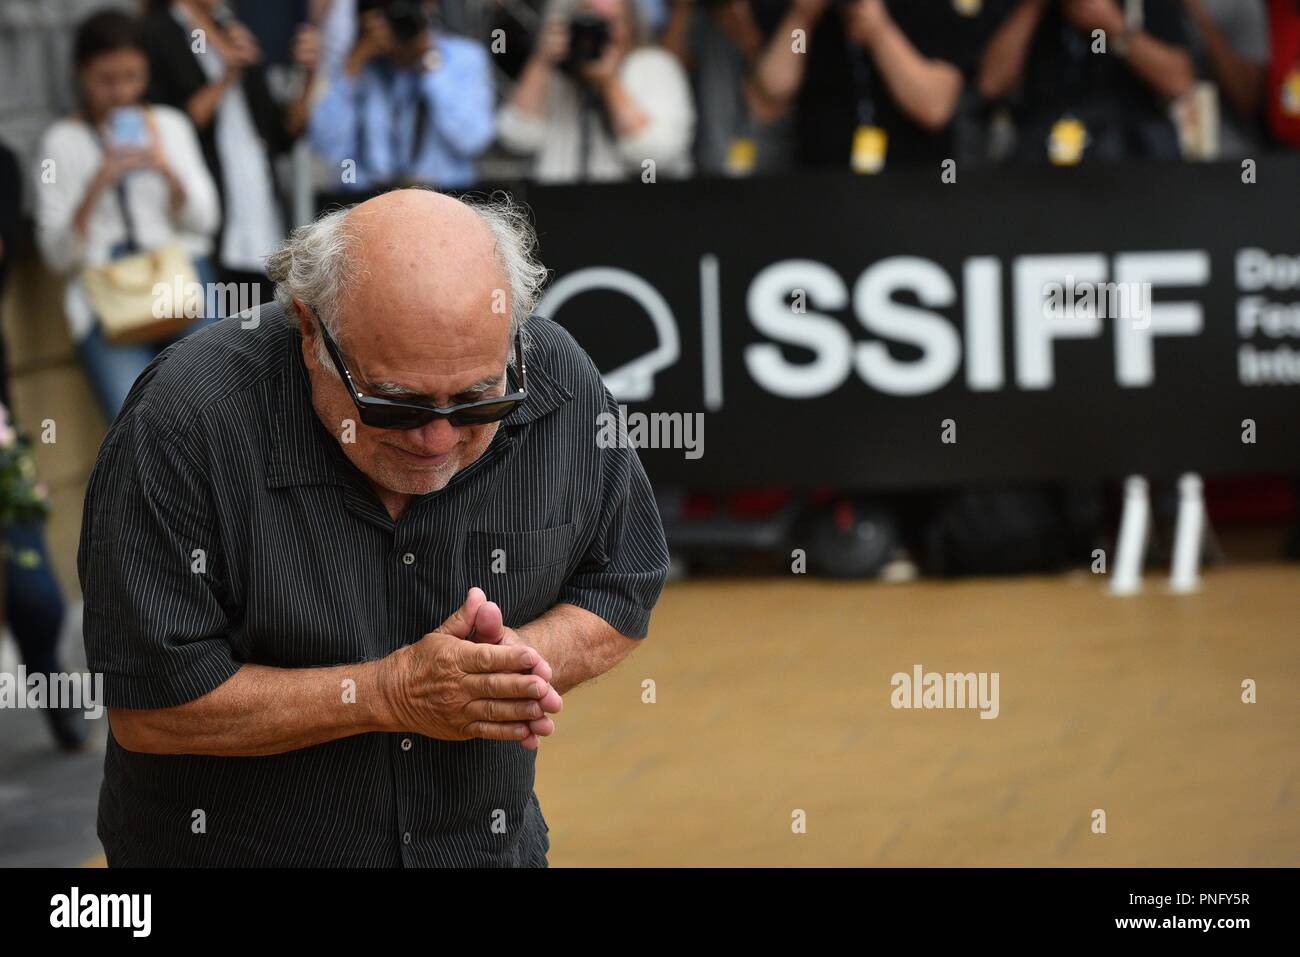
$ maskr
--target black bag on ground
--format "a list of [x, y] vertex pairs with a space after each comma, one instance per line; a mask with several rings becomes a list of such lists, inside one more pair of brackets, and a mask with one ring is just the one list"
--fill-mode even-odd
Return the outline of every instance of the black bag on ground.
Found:
[[942, 496], [926, 528], [923, 567], [927, 574], [942, 576], [1014, 574], [1061, 570], [1067, 562], [1069, 532], [1058, 502], [1048, 490], [1035, 488], [1010, 489], [967, 489]]

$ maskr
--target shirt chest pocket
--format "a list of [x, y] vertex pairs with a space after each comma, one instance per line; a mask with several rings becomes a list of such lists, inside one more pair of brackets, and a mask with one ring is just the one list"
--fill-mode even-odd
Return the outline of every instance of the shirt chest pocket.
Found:
[[575, 529], [572, 523], [551, 528], [516, 532], [471, 531], [467, 545], [468, 583], [483, 588], [488, 598], [501, 606], [505, 623], [511, 627], [517, 627], [539, 616], [554, 605], [570, 564]]

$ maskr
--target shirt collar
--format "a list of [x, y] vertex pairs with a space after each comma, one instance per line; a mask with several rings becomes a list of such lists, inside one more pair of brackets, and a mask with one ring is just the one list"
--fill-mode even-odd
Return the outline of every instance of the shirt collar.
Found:
[[524, 350], [528, 395], [526, 400], [501, 422], [504, 426], [513, 427], [527, 424], [546, 415], [572, 400], [573, 394], [557, 380], [529, 346], [529, 333], [526, 323], [524, 329]]
[[[271, 427], [272, 446], [267, 481], [270, 488], [317, 484], [347, 485], [357, 470], [319, 420], [311, 400], [310, 381], [301, 354], [301, 338], [297, 328], [290, 326], [277, 406], [274, 412]], [[515, 431], [559, 408], [573, 398], [572, 393], [562, 385], [526, 351], [528, 399], [501, 422], [502, 427]], [[264, 317], [263, 321], [285, 321], [277, 303], [272, 317]]]

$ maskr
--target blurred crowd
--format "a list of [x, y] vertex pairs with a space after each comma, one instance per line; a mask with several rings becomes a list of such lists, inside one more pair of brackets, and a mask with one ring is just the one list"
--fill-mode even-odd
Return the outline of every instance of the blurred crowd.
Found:
[[[48, 266], [69, 278], [135, 251], [181, 246], [199, 280], [264, 284], [262, 263], [291, 221], [277, 160], [300, 141], [316, 156], [314, 187], [325, 194], [364, 192], [404, 182], [451, 189], [520, 178], [549, 182], [773, 174], [814, 166], [877, 174], [920, 164], [1042, 163], [1064, 165], [1137, 159], [1234, 160], [1300, 144], [1300, 3], [1295, 0], [290, 0], [275, 4], [205, 0], [143, 0], [114, 4], [81, 20], [71, 44], [77, 110], [45, 131], [31, 178], [38, 245]], [[104, 410], [111, 415], [160, 342], [124, 345], [106, 341], [82, 283], [71, 281], [65, 308], [71, 332]]]
[[335, 0], [316, 9], [297, 61], [313, 77], [307, 134], [313, 147], [338, 172], [340, 185], [360, 189], [406, 179], [455, 188], [475, 182], [485, 153], [521, 158], [520, 174], [544, 181], [609, 180], [652, 175], [744, 175], [782, 172], [809, 165], [847, 167], [865, 173], [951, 158], [960, 163], [1020, 161], [1063, 164], [1141, 158], [1236, 159], [1269, 148], [1300, 145], [1300, 7], [1292, 0], [441, 0]]
[[311, 144], [331, 165], [350, 174], [340, 183], [360, 189], [405, 178], [455, 188], [476, 180], [476, 161], [491, 150], [526, 159], [523, 174], [542, 181], [609, 180], [652, 175], [743, 175], [782, 172], [809, 165], [848, 167], [867, 174], [916, 163], [1020, 161], [1063, 164], [1141, 158], [1236, 159], [1270, 147], [1300, 145], [1300, 9], [1293, 0], [485, 0], [418, 4], [409, 0], [335, 0], [317, 21], [322, 55], [314, 61], [320, 89], [307, 127]]
[[[1068, 165], [1141, 159], [1235, 160], [1300, 145], [1300, 0], [291, 0], [233, 5], [219, 0], [139, 0], [96, 9], [77, 24], [70, 48], [76, 110], [48, 126], [28, 176], [38, 249], [49, 268], [68, 278], [64, 313], [99, 403], [111, 418], [166, 336], [125, 343], [105, 329], [105, 295], [93, 272], [142, 250], [186, 262], [197, 282], [257, 286], [268, 302], [263, 259], [284, 237], [291, 219], [281, 158], [297, 147], [316, 192], [334, 196], [414, 182], [449, 189], [519, 179], [558, 182], [775, 174], [811, 167], [839, 167], [867, 175], [953, 160], [960, 164], [1023, 163]], [[20, 203], [16, 182], [0, 193], [0, 222], [13, 221]], [[217, 318], [206, 301], [199, 321]], [[0, 152], [0, 168], [16, 160]]]

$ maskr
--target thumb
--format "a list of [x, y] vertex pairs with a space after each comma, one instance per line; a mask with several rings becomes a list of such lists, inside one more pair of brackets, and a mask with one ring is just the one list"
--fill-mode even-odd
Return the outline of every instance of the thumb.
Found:
[[474, 630], [471, 637], [474, 642], [498, 644], [504, 636], [503, 618], [500, 608], [495, 602], [485, 601], [478, 606]]
[[469, 638], [473, 630], [475, 621], [480, 608], [486, 600], [486, 596], [483, 590], [477, 587], [471, 587], [468, 592], [466, 599], [462, 606], [442, 623], [435, 631], [463, 639]]

